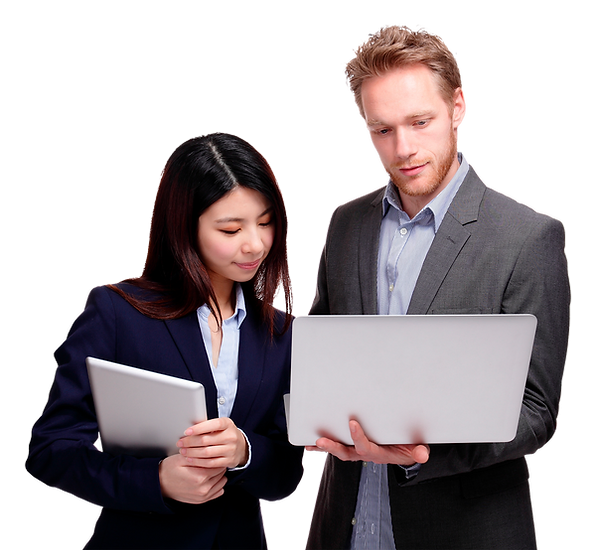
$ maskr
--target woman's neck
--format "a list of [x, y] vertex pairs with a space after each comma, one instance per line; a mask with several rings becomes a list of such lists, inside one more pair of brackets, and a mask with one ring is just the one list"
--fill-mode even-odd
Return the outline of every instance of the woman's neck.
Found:
[[213, 283], [213, 288], [215, 295], [217, 304], [223, 320], [232, 316], [235, 310], [236, 298], [236, 285], [234, 281], [221, 281], [217, 284]]

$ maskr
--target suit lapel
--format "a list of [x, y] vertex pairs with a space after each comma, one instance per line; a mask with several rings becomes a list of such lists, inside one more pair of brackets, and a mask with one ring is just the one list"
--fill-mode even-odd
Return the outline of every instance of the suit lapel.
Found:
[[434, 239], [424, 262], [417, 281], [407, 313], [412, 314], [423, 314], [427, 313], [438, 291], [455, 260], [469, 238], [471, 233], [465, 226], [477, 220], [480, 205], [486, 188], [471, 167], [461, 186], [452, 202]]
[[238, 383], [236, 396], [231, 414], [231, 418], [237, 426], [244, 425], [262, 382], [266, 351], [268, 343], [268, 338], [265, 330], [260, 328], [260, 322], [246, 298], [246, 305], [248, 309], [248, 314], [241, 327], [238, 363]]
[[217, 392], [206, 351], [202, 338], [196, 311], [195, 311], [182, 318], [164, 321], [186, 365], [190, 379], [202, 383], [205, 389], [205, 393], [208, 417], [213, 418], [218, 417], [217, 406]]
[[364, 216], [359, 238], [358, 256], [357, 260], [359, 267], [359, 278], [360, 294], [362, 301], [362, 314], [371, 315], [377, 314], [377, 275], [379, 240], [382, 214], [382, 202], [385, 190], [385, 187], [377, 195], [370, 205], [369, 209]]

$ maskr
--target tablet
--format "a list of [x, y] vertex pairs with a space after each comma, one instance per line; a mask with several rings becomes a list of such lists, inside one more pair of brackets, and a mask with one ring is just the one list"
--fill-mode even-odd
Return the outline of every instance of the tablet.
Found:
[[204, 389], [200, 383], [95, 358], [89, 356], [86, 361], [99, 427], [102, 449], [112, 454], [130, 454], [142, 457], [156, 457], [177, 454], [179, 450], [176, 444], [187, 428], [207, 418]]
[[515, 437], [522, 403], [537, 322], [533, 315], [406, 315], [402, 316], [319, 316], [297, 317], [293, 323], [290, 397], [287, 405], [289, 441], [295, 445], [314, 445], [318, 437], [325, 436], [346, 444], [352, 444], [348, 424], [349, 419], [358, 419], [370, 440], [378, 444], [507, 442]]

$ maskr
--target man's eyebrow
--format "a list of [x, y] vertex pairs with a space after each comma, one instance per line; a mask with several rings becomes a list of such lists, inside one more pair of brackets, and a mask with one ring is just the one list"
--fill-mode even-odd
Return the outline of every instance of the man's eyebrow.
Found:
[[[426, 110], [422, 111], [419, 111], [405, 117], [410, 120], [421, 118], [430, 117], [435, 115], [436, 111], [432, 110]], [[380, 126], [378, 125], [386, 126], [387, 124], [377, 119], [366, 119], [367, 126]]]
[[[246, 220], [245, 218], [235, 217], [223, 217], [225, 218], [220, 218], [216, 220], [215, 219], [215, 223], [240, 223]], [[260, 218], [268, 214], [272, 213], [273, 209], [273, 207], [268, 207], [266, 210], [261, 213], [258, 217]]]
[[415, 113], [409, 117], [413, 119], [433, 116], [436, 112], [433, 110], [426, 110], [419, 112]]

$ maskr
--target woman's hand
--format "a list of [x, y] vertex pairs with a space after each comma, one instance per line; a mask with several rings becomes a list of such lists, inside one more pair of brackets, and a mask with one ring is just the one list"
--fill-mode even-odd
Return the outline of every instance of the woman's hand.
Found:
[[225, 476], [226, 468], [202, 468], [191, 466], [187, 460], [181, 455], [173, 455], [164, 459], [159, 465], [159, 480], [163, 496], [178, 501], [191, 504], [200, 504], [219, 497], [223, 494], [227, 480]]
[[185, 435], [177, 444], [180, 449], [180, 453], [190, 465], [205, 468], [235, 468], [247, 464], [249, 454], [247, 441], [242, 432], [238, 429], [230, 418], [223, 417], [205, 421], [195, 425], [185, 431]]

